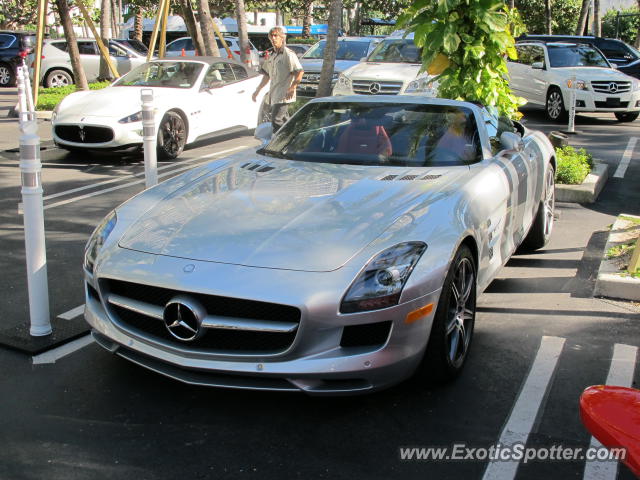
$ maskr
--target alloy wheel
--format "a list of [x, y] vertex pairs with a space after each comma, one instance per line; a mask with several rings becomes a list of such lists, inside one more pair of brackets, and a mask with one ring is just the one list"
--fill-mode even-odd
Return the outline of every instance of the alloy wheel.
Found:
[[450, 294], [445, 331], [449, 360], [452, 366], [457, 366], [463, 363], [470, 343], [475, 313], [475, 274], [472, 262], [468, 257], [462, 257], [456, 267], [450, 288]]
[[555, 183], [554, 179], [555, 173], [553, 168], [549, 167], [546, 175], [545, 196], [543, 200], [544, 216], [544, 234], [547, 238], [551, 233], [553, 226], [554, 218], [555, 196]]
[[160, 128], [161, 142], [161, 146], [166, 155], [170, 158], [175, 158], [181, 153], [184, 147], [186, 139], [186, 130], [185, 125], [181, 117], [176, 113], [170, 111], [167, 115]]
[[558, 119], [561, 115], [563, 110], [563, 101], [560, 92], [554, 90], [549, 94], [547, 102], [547, 111], [550, 118], [554, 120]]
[[9, 84], [11, 80], [11, 73], [8, 67], [4, 66], [0, 66], [0, 85], [4, 86]]

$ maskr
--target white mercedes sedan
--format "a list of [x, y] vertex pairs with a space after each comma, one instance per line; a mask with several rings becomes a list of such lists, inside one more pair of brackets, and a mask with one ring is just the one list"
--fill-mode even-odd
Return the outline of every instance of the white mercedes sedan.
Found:
[[159, 158], [173, 159], [179, 156], [186, 145], [206, 136], [256, 128], [264, 93], [254, 102], [251, 97], [262, 77], [235, 60], [212, 57], [198, 57], [193, 59], [154, 60], [141, 65], [102, 90], [76, 92], [66, 97], [54, 110], [52, 118], [53, 138], [58, 147], [69, 150], [120, 150], [143, 146], [143, 136], [141, 93], [142, 89], [151, 89], [153, 94]]

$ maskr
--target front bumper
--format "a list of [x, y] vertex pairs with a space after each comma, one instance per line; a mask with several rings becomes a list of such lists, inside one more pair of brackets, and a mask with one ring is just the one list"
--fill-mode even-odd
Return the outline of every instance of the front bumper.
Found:
[[[640, 111], [640, 91], [630, 92], [616, 95], [587, 91], [578, 90], [576, 93], [576, 111], [581, 112], [629, 112]], [[565, 105], [570, 105], [570, 99], [569, 92], [565, 91], [563, 94]]]
[[143, 135], [142, 122], [134, 122], [127, 124], [121, 124], [111, 118], [105, 117], [85, 117], [82, 122], [53, 122], [52, 129], [54, 142], [59, 145], [78, 148], [95, 149], [112, 149], [126, 148], [143, 143]]
[[[293, 305], [301, 310], [299, 327], [291, 344], [281, 352], [269, 354], [249, 351], [225, 352], [191, 347], [189, 343], [172, 341], [142, 332], [123, 323], [108, 301], [108, 289], [100, 289], [104, 282], [113, 281], [115, 270], [105, 268], [94, 276], [85, 271], [87, 289], [85, 319], [91, 325], [96, 342], [110, 351], [151, 370], [189, 384], [253, 390], [300, 391], [315, 395], [358, 394], [371, 392], [396, 384], [412, 375], [422, 358], [428, 339], [435, 310], [415, 323], [406, 324], [405, 319], [408, 313], [430, 303], [437, 304], [440, 290], [385, 310], [345, 315], [337, 313], [341, 296], [330, 291], [333, 272], [322, 273], [312, 283], [305, 272], [287, 272], [228, 265], [196, 263], [193, 275], [185, 276], [183, 271], [185, 260], [160, 257], [153, 260], [147, 273], [140, 268], [130, 271], [125, 278], [129, 283], [154, 284], [153, 278], [162, 278], [163, 287], [189, 295], [193, 292]], [[381, 322], [391, 323], [385, 340], [376, 345], [344, 345], [345, 326], [372, 325]], [[142, 265], [152, 257], [136, 252], [125, 252], [124, 257], [135, 258], [146, 257]], [[219, 278], [227, 285], [233, 283], [232, 290], [215, 287]], [[264, 285], [263, 290], [251, 292], [246, 285]], [[201, 284], [198, 278], [210, 280]], [[216, 335], [213, 330], [204, 335]]]

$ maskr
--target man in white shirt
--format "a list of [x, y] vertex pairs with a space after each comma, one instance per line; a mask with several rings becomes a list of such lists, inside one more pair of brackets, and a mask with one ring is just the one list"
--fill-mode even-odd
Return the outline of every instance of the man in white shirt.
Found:
[[296, 54], [286, 46], [286, 34], [283, 27], [273, 27], [269, 32], [269, 37], [274, 49], [274, 54], [264, 62], [261, 71], [263, 77], [252, 97], [255, 103], [258, 93], [270, 81], [269, 100], [271, 107], [271, 116], [274, 133], [289, 119], [288, 104], [295, 102], [296, 98], [296, 87], [300, 82], [304, 72]]

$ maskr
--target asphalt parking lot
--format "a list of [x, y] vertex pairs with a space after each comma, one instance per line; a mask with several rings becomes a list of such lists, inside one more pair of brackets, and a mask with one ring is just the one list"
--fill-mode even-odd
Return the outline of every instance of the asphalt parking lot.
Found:
[[[493, 465], [485, 459], [439, 460], [402, 460], [407, 448], [454, 447], [489, 448], [508, 439], [518, 438], [529, 448], [561, 446], [586, 449], [592, 441], [578, 419], [578, 398], [584, 387], [620, 377], [637, 387], [640, 378], [636, 368], [640, 313], [639, 305], [593, 297], [595, 278], [608, 227], [619, 213], [640, 215], [640, 152], [633, 150], [623, 177], [611, 178], [594, 205], [560, 204], [552, 242], [537, 254], [515, 256], [479, 299], [474, 342], [464, 373], [454, 384], [433, 387], [413, 380], [377, 394], [347, 398], [310, 398], [303, 395], [218, 390], [187, 386], [155, 374], [112, 355], [82, 338], [75, 348], [61, 354], [33, 356], [0, 347], [0, 479], [103, 479], [374, 478], [495, 478], [500, 479], [633, 478], [627, 467], [582, 460], [516, 462]], [[82, 249], [91, 230], [110, 209], [145, 188], [141, 156], [67, 154], [52, 147], [45, 120], [39, 124], [44, 146], [42, 153], [51, 313], [78, 319], [83, 301], [81, 269]], [[3, 325], [25, 322], [28, 317], [17, 156], [17, 124], [0, 117], [0, 236], [2, 257]], [[640, 123], [620, 124], [607, 116], [579, 115], [573, 144], [586, 147], [615, 174], [632, 138], [640, 137]], [[186, 151], [178, 161], [159, 165], [164, 179], [194, 166], [258, 144], [250, 135], [237, 135], [200, 143]], [[525, 111], [526, 124], [549, 132], [559, 126], [547, 124], [540, 112]]]

